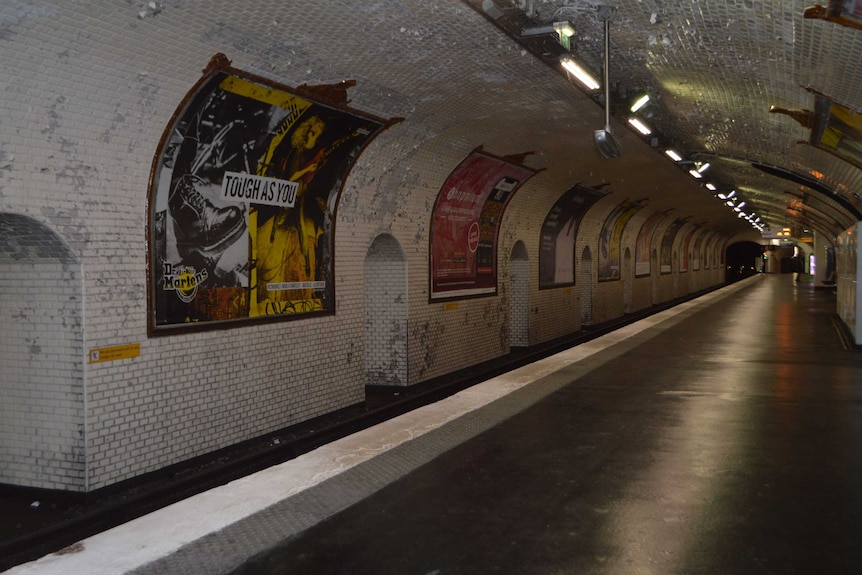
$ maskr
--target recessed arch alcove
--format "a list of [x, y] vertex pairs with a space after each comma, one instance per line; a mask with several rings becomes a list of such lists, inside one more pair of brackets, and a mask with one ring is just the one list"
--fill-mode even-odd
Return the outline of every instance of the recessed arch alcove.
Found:
[[581, 324], [587, 326], [593, 324], [593, 287], [592, 258], [589, 246], [586, 246], [582, 253], [580, 265], [580, 282], [581, 308], [580, 312], [581, 316]]
[[46, 488], [82, 491], [86, 489], [83, 340], [82, 317], [82, 271], [78, 259], [63, 239], [44, 224], [28, 216], [11, 213], [0, 213], [0, 322], [3, 326], [4, 337], [0, 338], [0, 359], [4, 367], [0, 387], [0, 483]]
[[529, 285], [530, 262], [526, 247], [523, 241], [519, 241], [514, 244], [511, 252], [509, 273], [510, 279], [510, 329], [511, 337], [510, 346], [515, 347], [530, 346], [529, 311], [530, 302]]
[[375, 238], [367, 252], [364, 269], [365, 285], [365, 377], [367, 385], [408, 385], [407, 336], [408, 301], [407, 296], [407, 266], [405, 254], [398, 240], [389, 234], [381, 234]]

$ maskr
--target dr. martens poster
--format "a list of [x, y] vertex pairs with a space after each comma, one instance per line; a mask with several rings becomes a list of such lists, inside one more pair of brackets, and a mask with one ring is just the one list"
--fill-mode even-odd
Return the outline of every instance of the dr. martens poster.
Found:
[[[150, 254], [151, 332], [266, 318], [283, 318], [334, 311], [333, 223], [340, 192], [350, 168], [364, 148], [389, 122], [346, 108], [346, 93], [339, 101], [339, 86], [291, 89], [231, 68], [224, 57], [216, 57], [180, 106], [165, 133], [154, 163], [150, 197]], [[307, 95], [321, 93], [323, 102]]]

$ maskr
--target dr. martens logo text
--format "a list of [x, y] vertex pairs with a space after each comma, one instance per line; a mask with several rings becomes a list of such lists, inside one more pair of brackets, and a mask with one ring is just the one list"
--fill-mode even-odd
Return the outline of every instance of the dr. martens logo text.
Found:
[[208, 277], [208, 273], [205, 267], [199, 271], [192, 267], [183, 265], [175, 265], [167, 262], [164, 264], [163, 285], [165, 290], [175, 291], [178, 297], [182, 302], [187, 303], [191, 302], [195, 297], [198, 290], [198, 286], [205, 282]]

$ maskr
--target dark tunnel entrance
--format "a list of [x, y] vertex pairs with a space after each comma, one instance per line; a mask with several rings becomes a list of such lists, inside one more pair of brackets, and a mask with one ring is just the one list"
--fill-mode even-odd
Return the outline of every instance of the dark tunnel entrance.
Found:
[[732, 283], [751, 276], [760, 272], [762, 268], [763, 246], [755, 242], [738, 242], [727, 247], [726, 256], [725, 283]]

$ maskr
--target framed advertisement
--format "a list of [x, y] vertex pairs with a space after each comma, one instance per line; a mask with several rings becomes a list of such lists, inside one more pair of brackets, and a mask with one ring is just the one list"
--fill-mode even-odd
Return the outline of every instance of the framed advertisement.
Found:
[[650, 215], [641, 227], [636, 240], [635, 259], [635, 277], [645, 277], [651, 275], [651, 257], [653, 238], [656, 230], [661, 222], [668, 216], [669, 212], [665, 211], [659, 211]]
[[148, 251], [149, 331], [153, 336], [200, 328], [228, 327], [242, 322], [294, 318], [310, 314], [329, 314], [335, 311], [333, 246], [335, 214], [343, 182], [358, 155], [377, 134], [392, 123], [348, 108], [337, 87], [302, 87], [293, 89], [232, 68], [224, 55], [217, 55], [179, 106], [165, 131], [153, 162], [149, 194]]
[[672, 268], [673, 254], [672, 248], [677, 234], [681, 227], [686, 223], [687, 219], [682, 218], [675, 220], [666, 228], [661, 240], [659, 256], [660, 272], [661, 275], [671, 274], [673, 270]]
[[622, 234], [627, 224], [638, 211], [643, 208], [643, 204], [626, 200], [616, 207], [606, 219], [603, 225], [599, 238], [598, 281], [616, 281], [621, 279], [621, 250]]
[[[782, 114], [792, 118], [805, 128], [810, 130], [809, 139], [797, 142], [807, 144], [827, 152], [849, 163], [857, 168], [862, 169], [862, 114], [857, 110], [834, 100], [830, 97], [808, 86], [807, 90], [814, 95], [814, 109], [788, 109], [776, 106], [770, 108], [770, 113]], [[813, 189], [817, 187], [815, 181], [813, 186], [806, 184]]]
[[575, 285], [575, 242], [580, 223], [591, 206], [609, 193], [579, 185], [575, 185], [564, 193], [555, 203], [546, 216], [541, 229], [539, 261], [539, 288], [544, 289]]
[[818, 4], [804, 9], [803, 14], [805, 18], [812, 19], [820, 19], [847, 27], [858, 29], [862, 29], [862, 0], [826, 0], [826, 5]]
[[698, 234], [693, 246], [692, 257], [692, 267], [693, 271], [700, 271], [702, 264], [703, 254], [704, 256], [703, 247], [703, 241], [709, 232], [703, 231], [703, 233]]
[[858, 168], [862, 169], [862, 116], [855, 110], [836, 102], [821, 94], [815, 93], [815, 103], [813, 121], [811, 127], [810, 143], [814, 146], [824, 150], [844, 160]]
[[700, 226], [695, 225], [684, 234], [680, 249], [680, 272], [688, 272], [691, 258], [691, 241], [700, 228]]
[[497, 157], [476, 148], [451, 173], [438, 194], [432, 213], [430, 241], [430, 301], [438, 301], [495, 294], [497, 290], [497, 240], [499, 227], [506, 206], [520, 186], [537, 172], [513, 161], [510, 157]]

